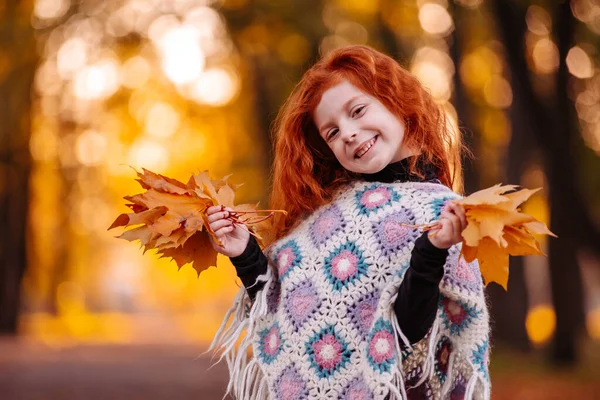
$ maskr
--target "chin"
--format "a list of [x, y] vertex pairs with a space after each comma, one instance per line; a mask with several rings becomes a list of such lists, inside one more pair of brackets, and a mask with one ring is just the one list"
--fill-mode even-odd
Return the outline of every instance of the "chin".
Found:
[[371, 162], [367, 164], [363, 165], [353, 165], [352, 168], [346, 168], [349, 170], [356, 173], [369, 174], [373, 174], [379, 172], [385, 168], [389, 163], [384, 162], [377, 160], [371, 160]]

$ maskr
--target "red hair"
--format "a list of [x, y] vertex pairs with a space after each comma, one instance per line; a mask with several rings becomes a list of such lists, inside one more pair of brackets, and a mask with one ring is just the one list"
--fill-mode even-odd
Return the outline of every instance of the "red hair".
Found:
[[274, 239], [281, 237], [298, 223], [300, 218], [312, 212], [320, 206], [330, 201], [334, 192], [342, 185], [361, 176], [342, 167], [318, 132], [313, 121], [313, 112], [325, 91], [345, 79], [364, 92], [374, 97], [405, 123], [404, 144], [421, 155], [412, 158], [408, 171], [423, 177], [417, 166], [418, 162], [430, 163], [437, 167], [439, 180], [446, 186], [462, 191], [461, 152], [463, 148], [459, 132], [453, 132], [447, 125], [445, 113], [415, 77], [403, 68], [393, 59], [367, 46], [348, 46], [333, 51], [319, 61], [305, 73], [281, 109], [275, 122], [273, 131], [275, 151], [271, 197], [271, 209], [287, 209], [288, 217], [284, 220], [278, 214], [274, 225], [278, 227], [276, 232], [271, 232]]

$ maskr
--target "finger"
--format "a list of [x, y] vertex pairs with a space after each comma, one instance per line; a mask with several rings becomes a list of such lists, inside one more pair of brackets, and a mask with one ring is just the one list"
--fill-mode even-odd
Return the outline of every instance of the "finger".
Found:
[[221, 239], [227, 234], [231, 232], [235, 229], [235, 227], [231, 225], [227, 226], [225, 226], [215, 231], [214, 231], [216, 236], [220, 239]]
[[438, 241], [438, 244], [443, 246], [443, 243], [447, 241], [450, 236], [452, 231], [450, 219], [449, 221], [447, 218], [443, 218], [445, 219], [440, 219], [439, 224], [440, 222], [439, 227], [430, 237], [430, 239], [437, 236], [441, 242], [440, 244]]
[[466, 217], [466, 213], [463, 206], [458, 206], [458, 211], [457, 215], [459, 216], [461, 223], [461, 227], [463, 230], [465, 229], [468, 222]]
[[455, 214], [449, 210], [445, 211], [442, 211], [440, 215], [440, 219], [444, 219], [455, 220], [459, 220], [459, 217]]
[[442, 226], [441, 221], [438, 220], [438, 221], [429, 228], [426, 230], [429, 232], [438, 231], [440, 230]]
[[214, 233], [215, 232], [223, 227], [232, 226], [232, 222], [230, 220], [226, 219], [221, 219], [209, 224]]
[[448, 202], [447, 205], [447, 209], [446, 211], [450, 212], [450, 213], [458, 215], [458, 207], [456, 203], [452, 202]]
[[459, 204], [452, 202], [451, 205], [451, 211], [460, 218], [461, 226], [462, 230], [466, 227], [467, 223], [466, 214], [463, 206]]
[[216, 213], [221, 211], [221, 206], [210, 206], [206, 211], [207, 216], [209, 216]]
[[226, 219], [229, 217], [229, 211], [220, 211], [218, 212], [213, 214], [207, 217], [209, 224], [211, 224], [216, 221]]
[[448, 211], [443, 211], [441, 217], [449, 223], [448, 229], [448, 233], [453, 239], [461, 235], [462, 230], [461, 229], [461, 223], [460, 218], [456, 215]]
[[226, 207], [225, 206], [224, 211], [229, 212], [229, 215], [237, 215], [235, 211], [235, 210], [230, 207]]
[[461, 226], [461, 233], [466, 229], [468, 222], [466, 215], [460, 218]]
[[438, 233], [441, 228], [441, 224], [440, 224], [439, 220], [437, 220], [429, 226], [424, 229], [424, 232], [431, 236], [436, 236], [434, 235]]

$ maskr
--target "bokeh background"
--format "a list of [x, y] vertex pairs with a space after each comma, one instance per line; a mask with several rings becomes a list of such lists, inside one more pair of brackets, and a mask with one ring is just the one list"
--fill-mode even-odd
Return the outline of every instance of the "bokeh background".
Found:
[[243, 183], [236, 200], [267, 204], [271, 160], [270, 125], [283, 101], [303, 73], [320, 55], [345, 44], [368, 44], [390, 55], [417, 76], [463, 132], [474, 157], [464, 165], [467, 193], [501, 182], [545, 188], [524, 206], [524, 211], [547, 223], [560, 239], [539, 238], [548, 257], [512, 258], [508, 293], [493, 283], [487, 287], [494, 325], [491, 373], [494, 399], [588, 399], [600, 393], [600, 0], [99, 0], [3, 0], [0, 7], [0, 399], [220, 399], [228, 382], [224, 365], [213, 366], [204, 352], [240, 284], [227, 258], [198, 277], [189, 264], [179, 270], [175, 264], [114, 237], [120, 232], [106, 231], [116, 216], [126, 210], [122, 196], [140, 192], [133, 169], [142, 167], [184, 181], [197, 170], [209, 170], [215, 178], [232, 173], [231, 182]]

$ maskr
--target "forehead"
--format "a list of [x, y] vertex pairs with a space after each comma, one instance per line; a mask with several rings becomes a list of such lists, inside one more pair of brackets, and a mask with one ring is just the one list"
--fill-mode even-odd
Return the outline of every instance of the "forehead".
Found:
[[343, 111], [344, 104], [352, 98], [367, 95], [358, 88], [346, 80], [345, 79], [324, 91], [321, 98], [314, 111], [314, 117], [317, 124], [325, 122], [324, 119], [337, 113]]

